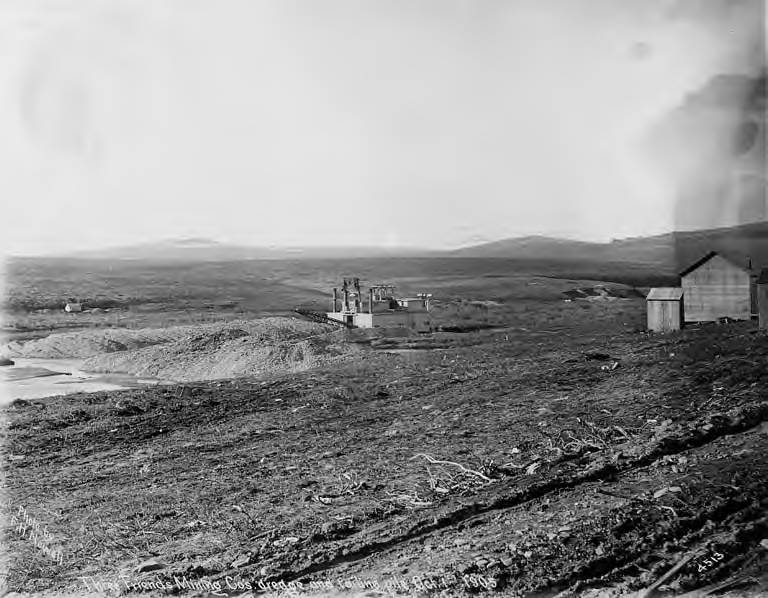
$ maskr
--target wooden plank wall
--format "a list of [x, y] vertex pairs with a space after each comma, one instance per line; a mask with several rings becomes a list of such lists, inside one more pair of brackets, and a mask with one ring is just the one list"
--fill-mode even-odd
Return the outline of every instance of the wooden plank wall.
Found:
[[759, 313], [759, 328], [764, 329], [768, 329], [768, 284], [762, 284], [757, 287], [757, 298]]
[[681, 301], [669, 300], [651, 300], [647, 302], [648, 330], [660, 332], [667, 332], [681, 329]]
[[682, 285], [684, 293], [684, 310], [686, 322], [715, 321], [720, 318], [726, 317], [734, 319], [749, 319], [752, 314], [752, 284], [750, 274], [718, 255], [716, 255], [695, 270], [682, 277]]

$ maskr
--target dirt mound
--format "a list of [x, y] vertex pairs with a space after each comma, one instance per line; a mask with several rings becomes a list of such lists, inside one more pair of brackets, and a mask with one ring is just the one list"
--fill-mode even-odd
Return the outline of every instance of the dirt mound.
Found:
[[91, 330], [54, 334], [44, 338], [27, 341], [13, 341], [1, 347], [0, 351], [11, 356], [30, 358], [83, 358], [102, 353], [124, 351], [174, 340], [190, 333], [193, 327], [179, 327], [166, 329], [109, 329]]
[[358, 345], [344, 343], [343, 332], [329, 331], [325, 326], [288, 319], [271, 318], [270, 322], [255, 326], [247, 322], [245, 326], [225, 325], [171, 341], [127, 351], [107, 353], [90, 357], [83, 365], [83, 370], [102, 373], [123, 373], [181, 381], [205, 380], [260, 375], [269, 373], [301, 371], [318, 366], [362, 350]]
[[85, 358], [83, 370], [100, 373], [123, 373], [181, 381], [215, 379], [305, 370], [362, 350], [360, 346], [344, 343], [344, 332], [328, 326], [287, 317], [272, 317], [255, 320], [153, 329], [104, 329], [55, 334], [42, 339], [9, 343], [0, 350], [11, 355], [30, 358]]
[[239, 321], [198, 325], [177, 326], [164, 328], [125, 329], [119, 328], [86, 330], [66, 333], [54, 334], [44, 338], [27, 341], [14, 341], [0, 347], [0, 351], [3, 355], [30, 358], [86, 358], [101, 354], [136, 350], [146, 347], [188, 339], [198, 339], [198, 343], [203, 349], [215, 339], [228, 339], [251, 335], [266, 339], [287, 339], [300, 335], [316, 334], [323, 332], [326, 328], [292, 318], [273, 317], [250, 321]]

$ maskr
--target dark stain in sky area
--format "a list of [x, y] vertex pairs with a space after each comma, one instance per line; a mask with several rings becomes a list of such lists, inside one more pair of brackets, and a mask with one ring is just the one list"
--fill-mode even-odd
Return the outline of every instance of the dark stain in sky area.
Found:
[[651, 133], [651, 142], [657, 161], [675, 182], [677, 195], [675, 210], [675, 226], [678, 230], [696, 228], [712, 228], [765, 220], [768, 215], [766, 203], [766, 76], [764, 72], [754, 77], [738, 74], [720, 74], [709, 79], [703, 86], [686, 96], [679, 106], [667, 114]]
[[630, 47], [629, 52], [631, 58], [635, 60], [640, 61], [650, 58], [653, 54], [653, 50], [652, 46], [644, 42], [636, 42]]

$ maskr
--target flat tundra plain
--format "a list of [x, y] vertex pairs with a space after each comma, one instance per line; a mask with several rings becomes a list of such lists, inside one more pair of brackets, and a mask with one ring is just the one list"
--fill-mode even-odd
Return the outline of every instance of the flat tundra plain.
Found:
[[[752, 322], [696, 326], [671, 335], [645, 334], [643, 289], [604, 280], [610, 294], [568, 291], [594, 288], [600, 281], [501, 271], [499, 263], [480, 260], [465, 272], [411, 273], [404, 286], [435, 293], [434, 318], [447, 331], [401, 337], [320, 327], [311, 334], [331, 336], [333, 346], [355, 347], [331, 361], [162, 386], [15, 402], [3, 410], [3, 463], [7, 589], [46, 595], [211, 595], [626, 596], [763, 595], [767, 591], [768, 513], [768, 337]], [[120, 318], [126, 329], [144, 329], [166, 318], [176, 325], [215, 321], [218, 313], [200, 305], [228, 296], [185, 296], [182, 310], [168, 291], [165, 301], [114, 303], [108, 312], [67, 318], [27, 303], [7, 306], [14, 339], [23, 343], [52, 331], [107, 327], [93, 318]], [[260, 310], [256, 299], [236, 300], [220, 310], [220, 320], [288, 319], [290, 302], [323, 305], [323, 281], [338, 274], [329, 267], [300, 289], [301, 270], [285, 270], [270, 281], [273, 303]], [[195, 350], [214, 352], [241, 337], [218, 336]], [[27, 270], [9, 296], [18, 302], [34, 273]], [[37, 283], [52, 288], [61, 283], [49, 278]]]

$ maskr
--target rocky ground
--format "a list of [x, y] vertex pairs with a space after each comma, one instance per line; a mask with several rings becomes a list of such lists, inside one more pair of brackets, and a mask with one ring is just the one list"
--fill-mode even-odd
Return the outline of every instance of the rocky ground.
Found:
[[6, 537], [9, 591], [55, 595], [167, 595], [379, 595], [628, 596], [651, 588], [658, 595], [758, 595], [767, 592], [768, 502], [768, 337], [749, 323], [704, 327], [669, 336], [647, 336], [625, 326], [594, 324], [565, 330], [488, 330], [452, 337], [444, 333], [429, 349], [393, 354], [374, 349], [333, 366], [254, 379], [197, 383], [14, 403], [3, 412]]

